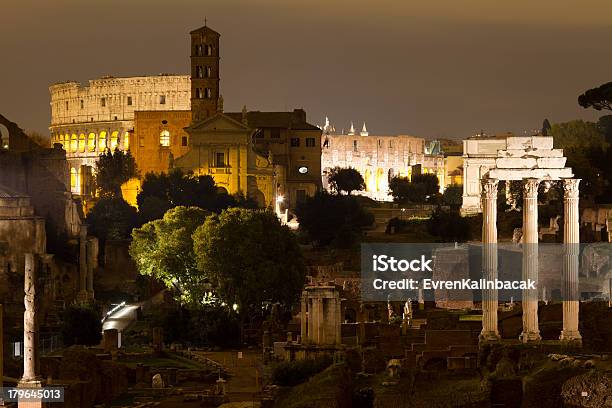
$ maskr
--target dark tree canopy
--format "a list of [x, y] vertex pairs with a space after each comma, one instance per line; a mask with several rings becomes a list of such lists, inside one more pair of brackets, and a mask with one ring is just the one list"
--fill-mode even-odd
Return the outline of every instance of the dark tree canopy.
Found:
[[412, 180], [401, 177], [395, 177], [390, 180], [389, 187], [395, 202], [402, 203], [425, 203], [429, 198], [438, 194], [439, 190], [439, 180], [435, 174], [419, 174], [412, 176]]
[[210, 175], [198, 176], [191, 174], [185, 174], [179, 170], [174, 170], [169, 173], [147, 173], [142, 183], [141, 190], [137, 198], [142, 223], [161, 218], [166, 211], [177, 206], [194, 206], [209, 211], [218, 212], [229, 207], [239, 206], [249, 208], [256, 208], [256, 204], [253, 200], [247, 199], [240, 195], [229, 195], [218, 188]]
[[199, 227], [193, 235], [194, 248], [199, 269], [205, 272], [211, 283], [216, 296], [228, 305], [236, 304], [244, 319], [250, 311], [261, 311], [262, 302], [277, 302], [290, 307], [297, 299], [305, 281], [305, 269], [301, 252], [296, 237], [287, 227], [282, 225], [275, 214], [269, 211], [232, 208], [207, 218], [204, 224]]
[[108, 149], [100, 155], [96, 163], [96, 173], [95, 180], [101, 196], [110, 196], [121, 197], [121, 186], [130, 179], [138, 176], [138, 172], [134, 157], [131, 154], [129, 150], [125, 152], [116, 148], [113, 153]]
[[612, 152], [607, 141], [598, 124], [578, 120], [568, 122], [553, 124], [550, 134], [554, 137], [554, 147], [563, 149], [564, 154], [567, 158], [566, 166], [572, 167], [575, 177], [582, 179], [580, 187], [581, 197], [600, 199], [605, 201], [609, 199], [610, 182], [612, 177]]
[[365, 183], [361, 174], [355, 168], [345, 168], [335, 167], [329, 171], [328, 180], [332, 189], [338, 193], [345, 192], [350, 196], [353, 191], [361, 191], [365, 189]]
[[593, 108], [597, 110], [612, 110], [612, 82], [608, 82], [598, 87], [588, 90], [584, 93], [578, 97], [578, 104], [584, 108]]
[[461, 185], [453, 184], [446, 187], [443, 194], [443, 199], [444, 203], [454, 209], [458, 208], [462, 205], [463, 193], [463, 186]]
[[132, 229], [137, 225], [137, 209], [131, 206], [120, 196], [105, 196], [98, 200], [87, 216], [87, 222], [90, 227], [90, 232], [100, 239], [101, 243], [107, 240], [121, 240], [130, 238]]
[[325, 246], [333, 243], [337, 246], [349, 246], [354, 242], [355, 238], [359, 236], [364, 228], [373, 224], [374, 218], [372, 214], [364, 209], [355, 196], [332, 195], [325, 192], [320, 192], [309, 198], [297, 205], [296, 212], [300, 225], [300, 229], [305, 232], [316, 245]]
[[64, 346], [68, 346], [76, 344], [89, 346], [98, 345], [102, 338], [102, 325], [98, 313], [90, 307], [72, 306], [65, 310], [63, 316], [61, 330]]
[[551, 126], [551, 125], [548, 119], [544, 119], [541, 132], [543, 136], [548, 136], [550, 132]]

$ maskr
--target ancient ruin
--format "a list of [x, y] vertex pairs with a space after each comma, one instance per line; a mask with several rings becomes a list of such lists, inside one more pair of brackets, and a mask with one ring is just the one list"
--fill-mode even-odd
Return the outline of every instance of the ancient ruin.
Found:
[[[579, 244], [578, 227], [578, 188], [579, 180], [571, 178], [573, 174], [571, 168], [564, 167], [566, 159], [560, 149], [553, 149], [553, 137], [533, 136], [531, 137], [509, 137], [505, 140], [506, 148], [497, 151], [495, 164], [482, 179], [482, 198], [483, 220], [482, 236], [483, 252], [483, 274], [486, 279], [494, 280], [497, 276], [497, 189], [499, 181], [524, 180], [523, 223], [523, 254], [522, 279], [538, 281], [538, 211], [537, 204], [538, 186], [542, 180], [562, 180], [565, 194], [564, 199], [565, 219], [564, 242], [566, 246], [573, 247]], [[564, 324], [561, 340], [566, 342], [579, 343], [581, 338], [578, 329], [578, 311], [576, 293], [578, 273], [578, 250], [566, 250], [563, 276], [568, 287], [564, 301]], [[522, 305], [523, 309], [523, 331], [520, 337], [521, 341], [525, 343], [541, 340], [538, 324], [538, 291], [526, 289], [523, 293]], [[497, 289], [485, 289], [483, 293], [483, 326], [481, 334], [481, 341], [496, 341], [500, 339], [497, 324]]]

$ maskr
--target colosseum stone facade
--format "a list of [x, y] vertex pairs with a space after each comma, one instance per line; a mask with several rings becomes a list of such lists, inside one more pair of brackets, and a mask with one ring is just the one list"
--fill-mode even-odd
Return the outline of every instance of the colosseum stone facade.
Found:
[[321, 143], [322, 147], [321, 165], [323, 186], [326, 190], [330, 189], [328, 178], [329, 171], [334, 167], [349, 168], [357, 169], [364, 179], [366, 187], [364, 191], [357, 193], [379, 201], [388, 201], [392, 200], [389, 189], [389, 181], [396, 176], [411, 178], [413, 173], [425, 173], [436, 174], [440, 180], [441, 192], [444, 187], [444, 156], [438, 152], [430, 152], [424, 138], [406, 135], [370, 135], [364, 125], [361, 132], [356, 132], [352, 124], [348, 134], [337, 134], [326, 118], [326, 125], [321, 127], [323, 131]]
[[70, 165], [70, 181], [71, 191], [76, 194], [87, 195], [91, 194], [91, 174], [97, 158], [106, 148], [128, 149], [130, 143], [129, 136], [134, 127], [135, 111], [159, 111], [190, 110], [190, 75], [169, 75], [163, 74], [158, 76], [127, 77], [123, 78], [107, 77], [92, 80], [85, 86], [73, 81], [58, 83], [50, 86], [51, 106], [51, 140], [55, 143], [61, 143], [67, 153], [67, 158]]

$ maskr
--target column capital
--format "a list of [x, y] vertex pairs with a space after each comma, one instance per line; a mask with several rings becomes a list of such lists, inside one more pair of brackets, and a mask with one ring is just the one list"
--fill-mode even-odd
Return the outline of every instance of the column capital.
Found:
[[499, 180], [490, 178], [486, 178], [481, 180], [482, 190], [482, 194], [483, 198], [488, 199], [497, 199], [497, 192]]
[[564, 198], [579, 198], [579, 184], [581, 180], [582, 179], [577, 179], [571, 178], [573, 179], [563, 179]]
[[541, 181], [540, 179], [530, 178], [524, 180], [524, 198], [533, 199], [537, 199], [538, 193], [538, 188]]

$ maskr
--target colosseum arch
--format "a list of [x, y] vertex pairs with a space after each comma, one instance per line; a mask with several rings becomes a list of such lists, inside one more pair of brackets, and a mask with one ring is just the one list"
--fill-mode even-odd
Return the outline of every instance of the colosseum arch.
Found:
[[71, 135], [70, 144], [70, 150], [71, 152], [75, 152], [77, 151], [78, 145], [77, 135], [78, 134], [74, 133]]
[[113, 151], [118, 147], [119, 139], [119, 132], [115, 130], [115, 131], [112, 132], [110, 136], [110, 144], [109, 146], [111, 151]]
[[96, 147], [96, 135], [94, 132], [90, 132], [88, 135], [87, 146], [89, 152], [91, 152], [95, 151]]
[[107, 147], [107, 139], [106, 141], [107, 132], [105, 131], [101, 131], [98, 138], [98, 147], [100, 152], [103, 152]]
[[79, 137], [78, 146], [78, 151], [81, 152], [85, 152], [86, 144], [86, 137], [84, 133], [80, 133]]

